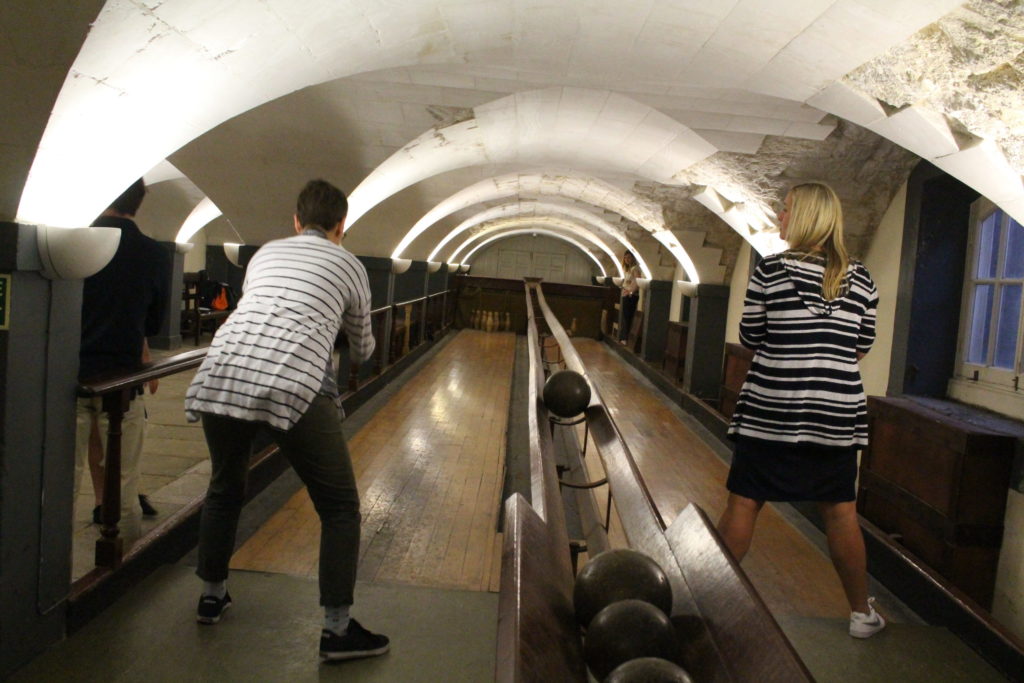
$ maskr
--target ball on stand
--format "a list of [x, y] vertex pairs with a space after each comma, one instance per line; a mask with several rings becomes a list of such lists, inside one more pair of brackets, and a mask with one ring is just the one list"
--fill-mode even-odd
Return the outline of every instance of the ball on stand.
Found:
[[575, 417], [584, 411], [590, 403], [591, 391], [588, 381], [580, 374], [571, 370], [562, 370], [552, 374], [544, 384], [542, 396], [545, 405], [550, 412], [559, 417], [566, 418]]

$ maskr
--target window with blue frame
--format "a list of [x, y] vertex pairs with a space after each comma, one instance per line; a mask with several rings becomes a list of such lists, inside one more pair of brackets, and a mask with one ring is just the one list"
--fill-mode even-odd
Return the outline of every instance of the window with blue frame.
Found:
[[972, 248], [965, 277], [965, 315], [961, 354], [964, 375], [996, 383], [1016, 382], [1022, 361], [1022, 301], [1024, 297], [1024, 227], [1001, 209], [981, 199], [973, 226]]

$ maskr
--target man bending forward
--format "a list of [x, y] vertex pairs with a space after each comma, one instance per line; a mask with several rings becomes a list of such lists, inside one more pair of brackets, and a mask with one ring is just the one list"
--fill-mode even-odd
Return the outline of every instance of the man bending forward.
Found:
[[265, 428], [305, 484], [321, 521], [319, 573], [320, 603], [326, 611], [320, 643], [321, 658], [346, 659], [384, 654], [389, 649], [388, 637], [371, 633], [349, 616], [357, 568], [361, 515], [354, 473], [341, 428], [342, 413], [331, 355], [339, 329], [348, 337], [350, 358], [358, 363], [369, 358], [375, 347], [370, 324], [370, 294], [365, 267], [340, 245], [348, 203], [342, 191], [322, 180], [310, 181], [299, 195], [293, 224], [297, 235], [265, 244], [250, 261], [238, 307], [219, 329], [186, 395], [186, 411], [191, 421], [201, 419], [211, 458], [212, 475], [201, 518], [197, 574], [204, 582], [196, 616], [199, 623], [216, 624], [232, 602], [226, 584], [242, 504], [253, 436]]

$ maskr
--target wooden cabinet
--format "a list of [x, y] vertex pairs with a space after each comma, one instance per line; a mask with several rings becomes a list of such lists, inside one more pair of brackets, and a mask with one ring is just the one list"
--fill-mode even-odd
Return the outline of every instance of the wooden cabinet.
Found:
[[726, 342], [723, 366], [723, 378], [720, 390], [719, 411], [727, 419], [731, 419], [737, 402], [740, 391], [752, 364], [753, 352], [739, 344]]
[[1024, 436], [1024, 426], [977, 409], [947, 401], [914, 397], [868, 398], [870, 443], [862, 455], [858, 511], [984, 607], [990, 610], [1002, 536], [1006, 502], [1016, 442]]
[[678, 382], [682, 380], [685, 367], [685, 361], [688, 325], [684, 323], [668, 321], [666, 337], [666, 346], [663, 358], [663, 367], [666, 374], [675, 381]]

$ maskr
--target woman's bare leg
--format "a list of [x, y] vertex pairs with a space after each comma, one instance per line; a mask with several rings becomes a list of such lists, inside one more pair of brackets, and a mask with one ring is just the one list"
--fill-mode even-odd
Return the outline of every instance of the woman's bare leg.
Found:
[[755, 526], [758, 515], [763, 505], [763, 501], [758, 501], [744, 497], [734, 493], [730, 493], [726, 509], [718, 521], [717, 528], [725, 544], [737, 562], [741, 562], [750, 547]]
[[855, 501], [836, 503], [818, 503], [825, 524], [828, 546], [832, 561], [840, 580], [852, 611], [869, 613], [865, 547], [862, 532], [858, 522]]

